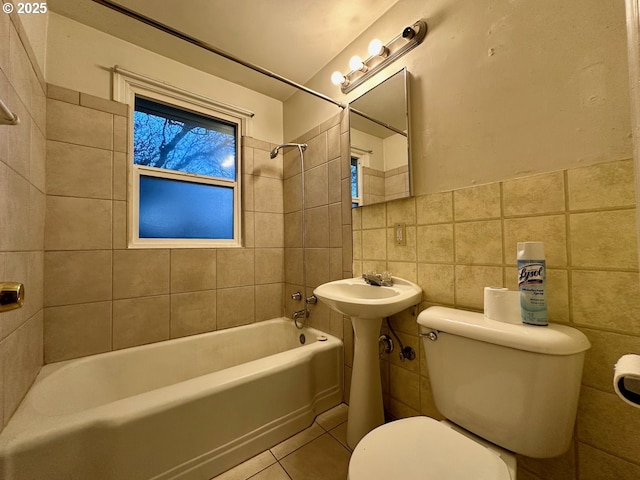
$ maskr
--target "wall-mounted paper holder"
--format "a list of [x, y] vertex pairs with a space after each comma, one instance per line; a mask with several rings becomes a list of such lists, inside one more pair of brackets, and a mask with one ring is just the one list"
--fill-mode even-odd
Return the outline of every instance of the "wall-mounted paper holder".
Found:
[[13, 282], [0, 282], [0, 313], [8, 311], [22, 307], [24, 303], [25, 291], [23, 283]]
[[614, 390], [625, 402], [636, 407], [640, 407], [640, 355], [634, 354], [626, 354], [621, 357], [615, 365], [614, 374]]

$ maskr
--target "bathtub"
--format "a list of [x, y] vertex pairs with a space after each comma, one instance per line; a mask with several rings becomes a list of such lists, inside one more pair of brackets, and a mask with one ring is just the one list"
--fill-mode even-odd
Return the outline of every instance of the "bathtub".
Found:
[[[44, 366], [18, 409], [0, 435], [0, 478], [7, 480], [39, 479], [62, 480], [208, 479], [270, 447], [311, 425], [316, 415], [340, 403], [342, 398], [343, 345], [339, 339], [310, 328], [297, 330], [290, 319], [276, 319], [249, 325], [142, 346]], [[300, 333], [306, 337], [306, 344], [300, 345]]]

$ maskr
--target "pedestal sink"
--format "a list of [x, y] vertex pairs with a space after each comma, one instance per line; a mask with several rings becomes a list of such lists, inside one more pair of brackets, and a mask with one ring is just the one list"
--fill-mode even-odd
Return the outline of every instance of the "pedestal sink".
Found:
[[367, 284], [363, 278], [355, 278], [339, 280], [320, 285], [313, 291], [316, 297], [335, 311], [351, 317], [354, 330], [354, 354], [347, 429], [347, 443], [352, 449], [370, 431], [384, 423], [384, 419], [378, 347], [378, 340], [382, 319], [417, 304], [421, 301], [422, 290], [419, 286], [409, 281], [392, 276], [393, 286], [375, 286]]

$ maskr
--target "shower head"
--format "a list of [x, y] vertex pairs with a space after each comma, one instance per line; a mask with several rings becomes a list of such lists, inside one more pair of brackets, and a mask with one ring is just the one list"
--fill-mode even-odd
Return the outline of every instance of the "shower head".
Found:
[[280, 150], [280, 149], [288, 147], [296, 147], [302, 152], [306, 150], [307, 146], [307, 144], [290, 143], [286, 143], [278, 146], [273, 149], [270, 153], [270, 158], [273, 159], [277, 156]]

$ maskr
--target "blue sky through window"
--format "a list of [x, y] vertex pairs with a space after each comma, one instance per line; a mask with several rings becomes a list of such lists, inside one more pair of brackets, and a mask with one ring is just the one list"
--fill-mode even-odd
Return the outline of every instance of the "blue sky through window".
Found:
[[351, 159], [351, 197], [359, 197], [358, 186], [358, 177], [359, 175], [357, 162], [357, 158], [353, 157]]

